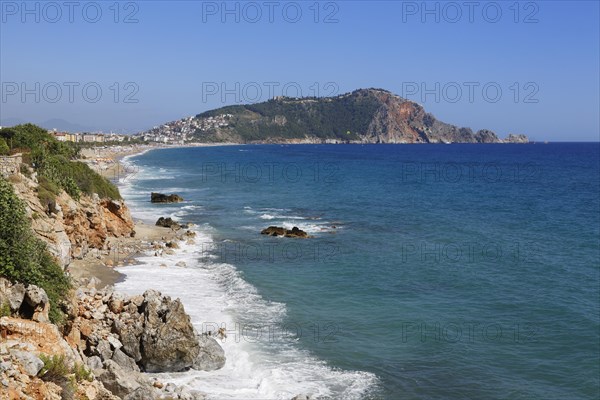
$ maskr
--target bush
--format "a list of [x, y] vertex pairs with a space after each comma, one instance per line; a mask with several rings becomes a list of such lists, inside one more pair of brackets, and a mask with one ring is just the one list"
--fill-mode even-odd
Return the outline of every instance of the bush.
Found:
[[52, 322], [61, 322], [63, 315], [59, 307], [61, 302], [66, 296], [71, 286], [69, 279], [47, 250], [46, 244], [35, 236], [31, 230], [30, 222], [25, 211], [25, 207], [21, 200], [15, 194], [11, 185], [4, 179], [0, 177], [0, 228], [0, 276], [4, 276], [11, 281], [37, 285], [45, 290], [50, 300], [51, 305], [49, 316]]
[[[81, 148], [76, 144], [68, 142], [59, 142], [45, 130], [32, 124], [26, 124], [0, 130], [0, 140], [10, 141], [12, 150], [18, 149], [24, 154], [23, 162], [31, 165], [44, 177], [76, 199], [83, 193], [90, 195], [95, 193], [102, 198], [121, 199], [118, 189], [109, 181], [91, 169], [84, 163], [72, 161]], [[52, 193], [51, 189], [42, 193], [44, 200], [48, 201], [51, 197], [48, 192]]]
[[31, 178], [31, 172], [29, 168], [26, 164], [22, 163], [20, 166], [20, 173], [29, 178]]
[[65, 400], [74, 398], [75, 389], [75, 385], [73, 381], [69, 376], [71, 374], [71, 370], [67, 364], [64, 355], [47, 356], [43, 354], [40, 354], [40, 358], [44, 363], [44, 365], [38, 374], [38, 377], [47, 382], [51, 382], [62, 388], [61, 398]]
[[60, 188], [55, 183], [44, 176], [40, 176], [38, 180], [38, 197], [41, 204], [47, 212], [54, 212], [56, 205], [56, 198], [60, 192]]
[[4, 303], [0, 304], [0, 318], [2, 317], [9, 316], [11, 315], [11, 311], [10, 306], [8, 302], [2, 302]]
[[87, 381], [91, 382], [93, 379], [93, 375], [91, 371], [84, 366], [86, 365], [80, 364], [76, 364], [73, 370], [74, 377], [77, 382], [86, 381]]
[[91, 371], [81, 364], [77, 364], [72, 368], [69, 367], [67, 363], [64, 355], [58, 355], [48, 356], [41, 353], [40, 358], [44, 363], [44, 365], [38, 374], [38, 377], [47, 382], [53, 382], [63, 389], [61, 394], [62, 399], [73, 399], [76, 391], [77, 383], [84, 380], [92, 382], [93, 378]]
[[24, 124], [8, 128], [0, 129], [0, 137], [4, 139], [6, 143], [10, 143], [10, 149], [28, 149], [32, 150], [39, 149], [44, 149], [53, 154], [60, 154], [70, 159], [76, 155], [77, 149], [69, 143], [60, 142], [44, 129], [32, 124]]
[[10, 149], [6, 142], [4, 138], [0, 137], [0, 156], [3, 155], [7, 155], [10, 153]]
[[44, 363], [44, 365], [40, 371], [39, 370], [38, 376], [45, 381], [57, 383], [67, 379], [68, 375], [71, 373], [70, 369], [67, 364], [64, 355], [58, 355], [48, 356], [40, 353], [40, 358]]

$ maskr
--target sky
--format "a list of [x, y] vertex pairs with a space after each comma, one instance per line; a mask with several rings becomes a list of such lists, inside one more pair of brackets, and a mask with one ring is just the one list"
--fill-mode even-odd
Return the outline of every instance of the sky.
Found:
[[510, 133], [522, 133], [537, 141], [598, 141], [600, 137], [600, 14], [598, 1], [447, 1], [230, 1], [33, 1], [29, 2], [0, 0], [0, 122], [63, 120], [93, 130], [133, 133], [221, 106], [265, 101], [274, 96], [325, 96], [342, 94], [360, 88], [382, 88], [417, 102], [442, 121], [475, 129], [491, 129], [503, 138]]

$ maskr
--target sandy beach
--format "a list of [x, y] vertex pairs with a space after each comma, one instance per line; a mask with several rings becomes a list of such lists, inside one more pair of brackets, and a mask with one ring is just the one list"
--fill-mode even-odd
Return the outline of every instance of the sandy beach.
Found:
[[[151, 251], [160, 252], [164, 251], [167, 243], [174, 241], [188, 239], [183, 237], [185, 229], [176, 230], [148, 224], [135, 219], [135, 237], [113, 237], [108, 240], [108, 250], [101, 250], [93, 249], [82, 259], [74, 259], [66, 270], [76, 280], [90, 279], [93, 277], [100, 281], [99, 287], [110, 286], [123, 279], [124, 275], [114, 269], [117, 267], [135, 264], [137, 256], [144, 255]], [[126, 145], [122, 146], [103, 147], [83, 149], [81, 153], [83, 161], [107, 179], [115, 181], [131, 172], [126, 165], [120, 162], [124, 157], [139, 154], [153, 149], [168, 148], [173, 146], [147, 145]]]

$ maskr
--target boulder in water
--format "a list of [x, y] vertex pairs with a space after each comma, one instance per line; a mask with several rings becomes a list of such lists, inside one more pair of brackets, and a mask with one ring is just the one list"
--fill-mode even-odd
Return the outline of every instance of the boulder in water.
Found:
[[266, 228], [261, 231], [261, 234], [265, 235], [274, 236], [281, 236], [295, 238], [310, 238], [307, 232], [302, 230], [297, 227], [293, 227], [290, 231], [282, 227], [271, 226]]
[[152, 192], [151, 195], [151, 202], [154, 203], [176, 203], [184, 201], [183, 198], [176, 194], [172, 194], [168, 195], [165, 194]]

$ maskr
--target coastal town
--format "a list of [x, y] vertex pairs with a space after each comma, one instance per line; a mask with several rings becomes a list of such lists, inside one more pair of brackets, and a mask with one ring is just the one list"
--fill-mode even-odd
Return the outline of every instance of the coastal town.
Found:
[[169, 122], [159, 126], [154, 127], [150, 130], [133, 135], [132, 137], [147, 142], [154, 142], [168, 144], [183, 144], [192, 141], [195, 134], [200, 134], [216, 128], [223, 128], [229, 126], [230, 120], [233, 116], [232, 114], [222, 114], [203, 118], [199, 118], [195, 116], [191, 116], [178, 120]]
[[48, 130], [57, 140], [63, 142], [86, 143], [109, 143], [111, 144], [133, 142], [131, 141], [150, 143], [156, 143], [168, 145], [182, 145], [194, 141], [194, 135], [214, 129], [228, 127], [230, 119], [234, 116], [231, 114], [223, 114], [212, 117], [200, 118], [192, 116], [160, 125], [146, 131], [130, 135], [124, 134], [93, 132], [78, 132], [74, 133], [61, 131], [56, 129], [52, 129]]

